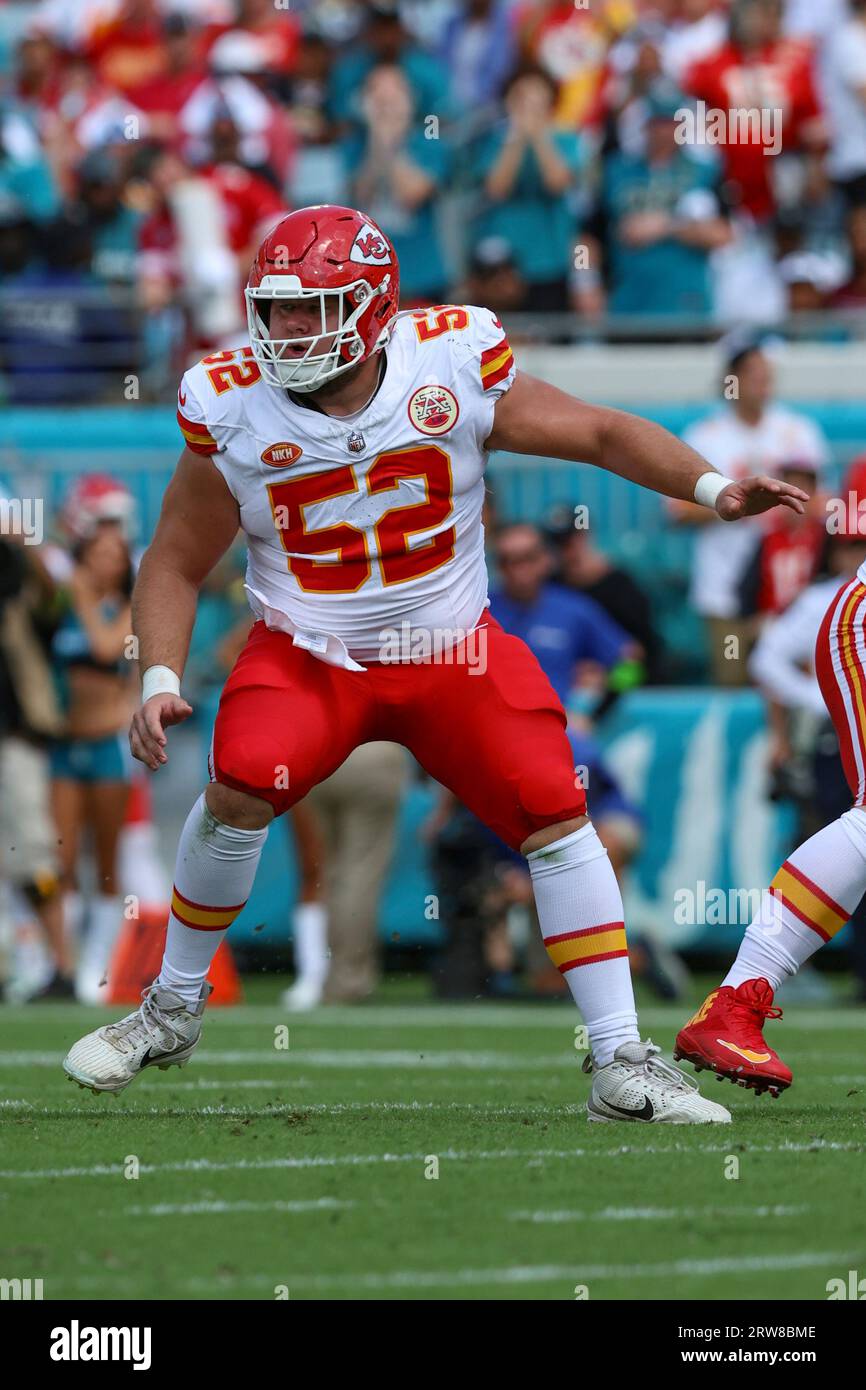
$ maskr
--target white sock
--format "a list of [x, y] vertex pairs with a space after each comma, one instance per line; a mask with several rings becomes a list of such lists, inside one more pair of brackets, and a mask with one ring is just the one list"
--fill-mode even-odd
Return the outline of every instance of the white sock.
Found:
[[602, 1067], [612, 1060], [616, 1049], [625, 1042], [640, 1041], [628, 958], [621, 893], [609, 858], [591, 823], [579, 830], [527, 855], [540, 925], [548, 955], [564, 975], [587, 1028], [595, 1064]]
[[171, 912], [169, 916], [165, 949], [158, 983], [177, 994], [192, 1005], [196, 1003], [212, 960], [229, 927], [242, 910], [252, 888], [262, 849], [267, 838], [267, 828], [251, 830], [241, 829], [221, 823], [208, 811], [203, 793], [190, 811], [179, 841]]
[[747, 929], [735, 961], [722, 985], [736, 988], [747, 980], [764, 977], [776, 991], [785, 979], [795, 975], [804, 962], [844, 926], [866, 891], [866, 812], [858, 808], [848, 812], [810, 838], [791, 855], [762, 896], [760, 911]]
[[316, 901], [297, 904], [292, 916], [295, 950], [296, 978], [317, 986], [323, 985], [328, 969], [327, 914], [325, 905]]

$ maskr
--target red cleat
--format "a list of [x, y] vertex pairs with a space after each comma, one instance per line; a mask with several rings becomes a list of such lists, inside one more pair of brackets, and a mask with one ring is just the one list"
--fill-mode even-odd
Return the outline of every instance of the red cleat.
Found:
[[782, 1010], [773, 1006], [773, 990], [765, 978], [745, 981], [736, 989], [726, 986], [712, 992], [698, 1011], [678, 1034], [673, 1055], [675, 1060], [686, 1059], [699, 1071], [707, 1068], [713, 1070], [718, 1076], [760, 1093], [767, 1091], [775, 1097], [792, 1084], [792, 1073], [762, 1036], [765, 1018], [782, 1018]]

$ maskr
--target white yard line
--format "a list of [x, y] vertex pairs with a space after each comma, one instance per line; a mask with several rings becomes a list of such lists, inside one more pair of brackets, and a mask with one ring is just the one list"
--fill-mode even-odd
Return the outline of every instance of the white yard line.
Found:
[[661, 1279], [681, 1277], [708, 1278], [728, 1274], [732, 1275], [815, 1268], [846, 1269], [863, 1258], [864, 1250], [853, 1251], [808, 1251], [796, 1253], [760, 1254], [708, 1259], [685, 1259], [647, 1264], [584, 1264], [515, 1266], [447, 1271], [433, 1270], [407, 1270], [355, 1275], [281, 1275], [272, 1279], [262, 1275], [237, 1277], [219, 1281], [197, 1277], [186, 1281], [183, 1287], [190, 1292], [204, 1292], [222, 1288], [247, 1286], [273, 1290], [277, 1285], [287, 1285], [289, 1293], [340, 1290], [348, 1292], [520, 1285], [559, 1283], [573, 1286], [587, 1284], [606, 1280]]
[[532, 1211], [517, 1211], [509, 1213], [508, 1220], [535, 1224], [568, 1224], [574, 1222], [596, 1221], [600, 1222], [675, 1221], [718, 1217], [721, 1221], [733, 1218], [765, 1219], [801, 1215], [813, 1209], [809, 1206], [778, 1206], [728, 1207], [716, 1208], [696, 1207], [655, 1208], [651, 1207], [608, 1207], [597, 1211], [544, 1209]]
[[[126, 1208], [122, 1215], [149, 1217], [274, 1212], [297, 1214], [348, 1209], [356, 1206], [356, 1202], [324, 1197], [310, 1200], [280, 1200], [261, 1202], [242, 1200], [235, 1201], [205, 1200], [190, 1203], [141, 1205]], [[100, 1215], [111, 1216], [115, 1214], [104, 1210]]]
[[[140, 1165], [139, 1173], [176, 1172], [204, 1173], [233, 1171], [294, 1170], [333, 1167], [370, 1166], [425, 1162], [430, 1155], [430, 1150], [424, 1152], [333, 1155], [223, 1161], [199, 1159]], [[439, 1161], [466, 1162], [572, 1160], [587, 1157], [595, 1162], [610, 1158], [730, 1153], [731, 1140], [724, 1144], [689, 1145], [678, 1143], [667, 1145], [623, 1145], [607, 1150], [595, 1150], [579, 1148], [563, 1149], [437, 1150]], [[118, 1163], [79, 1167], [0, 1170], [0, 1180], [30, 1180], [114, 1176], [123, 1175], [123, 1166]], [[811, 1152], [862, 1151], [866, 1144], [818, 1140], [807, 1143], [784, 1143], [752, 1146], [738, 1139], [744, 1153], [768, 1153], [781, 1155]]]

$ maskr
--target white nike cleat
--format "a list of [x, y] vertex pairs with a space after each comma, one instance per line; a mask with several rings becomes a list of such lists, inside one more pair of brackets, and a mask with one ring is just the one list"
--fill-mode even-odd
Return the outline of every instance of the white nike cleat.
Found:
[[299, 977], [291, 987], [282, 993], [280, 1001], [283, 1008], [291, 1012], [302, 1012], [311, 1010], [321, 1003], [323, 991], [323, 984], [314, 979]]
[[103, 1026], [86, 1035], [73, 1045], [63, 1063], [67, 1076], [95, 1093], [103, 1092], [120, 1093], [145, 1067], [156, 1066], [163, 1070], [173, 1065], [184, 1066], [197, 1044], [201, 1033], [203, 1011], [212, 987], [206, 982], [202, 987], [198, 1003], [193, 1009], [179, 996], [155, 983], [142, 993], [142, 1003], [138, 1009], [117, 1022]]
[[725, 1107], [702, 1096], [695, 1081], [660, 1056], [661, 1049], [649, 1041], [623, 1044], [616, 1050], [613, 1061], [596, 1070], [589, 1056], [584, 1060], [583, 1070], [593, 1075], [592, 1092], [586, 1106], [589, 1121], [615, 1121], [682, 1124], [729, 1123], [732, 1117]]

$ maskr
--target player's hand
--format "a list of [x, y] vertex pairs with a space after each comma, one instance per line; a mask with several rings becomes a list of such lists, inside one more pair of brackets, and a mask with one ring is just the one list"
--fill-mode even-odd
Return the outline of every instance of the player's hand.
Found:
[[716, 509], [722, 520], [731, 521], [765, 512], [777, 506], [783, 506], [800, 515], [804, 514], [810, 496], [803, 490], [766, 475], [761, 475], [732, 483], [720, 492], [716, 501]]
[[167, 692], [154, 695], [139, 708], [133, 716], [129, 732], [130, 746], [133, 756], [152, 770], [156, 770], [168, 760], [165, 752], [166, 738], [165, 729], [186, 719], [192, 712], [192, 707], [181, 697]]

